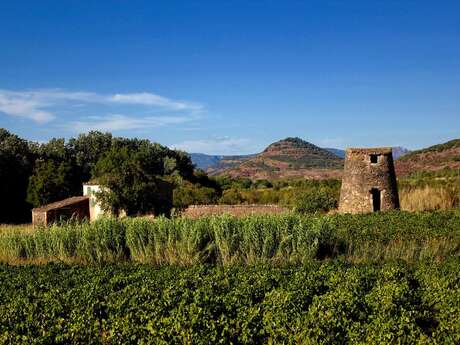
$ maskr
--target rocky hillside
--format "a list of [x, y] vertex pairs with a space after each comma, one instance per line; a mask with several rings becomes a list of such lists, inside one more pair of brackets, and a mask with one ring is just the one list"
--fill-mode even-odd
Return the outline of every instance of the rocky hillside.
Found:
[[253, 156], [238, 156], [220, 161], [217, 167], [208, 169], [208, 172], [213, 175], [226, 175], [234, 177], [248, 177], [252, 179], [275, 178], [295, 177], [316, 178], [330, 178], [340, 176], [343, 165], [343, 161], [341, 158], [327, 150], [314, 145], [299, 138], [287, 138], [269, 145], [263, 152]]
[[455, 139], [442, 144], [432, 146], [421, 150], [413, 151], [396, 160], [396, 169], [398, 176], [406, 176], [412, 173], [422, 171], [437, 171], [445, 168], [460, 169], [460, 139]]

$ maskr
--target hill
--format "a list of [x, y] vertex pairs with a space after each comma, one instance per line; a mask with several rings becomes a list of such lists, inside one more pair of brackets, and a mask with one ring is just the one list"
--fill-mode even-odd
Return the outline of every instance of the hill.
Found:
[[286, 138], [270, 145], [262, 152], [256, 155], [250, 156], [233, 156], [220, 161], [217, 167], [212, 167], [207, 171], [212, 175], [227, 175], [233, 177], [247, 177], [253, 179], [278, 178], [289, 177], [324, 178], [339, 177], [343, 164], [343, 160], [333, 153], [303, 140], [299, 138]]
[[399, 176], [406, 176], [414, 172], [427, 171], [436, 171], [447, 168], [450, 169], [460, 169], [460, 139], [455, 139], [445, 143], [436, 145], [423, 149], [411, 152], [396, 160], [396, 171]]
[[199, 153], [191, 153], [189, 155], [192, 161], [196, 168], [204, 170], [209, 173], [212, 173], [213, 171], [222, 170], [233, 167], [239, 164], [246, 159], [250, 158], [255, 156], [255, 154], [241, 155], [211, 155]]
[[206, 170], [210, 167], [216, 165], [221, 161], [224, 156], [218, 155], [211, 155], [200, 153], [190, 153], [189, 155], [193, 163], [197, 168], [201, 169]]
[[323, 148], [326, 150], [330, 152], [343, 159], [345, 158], [345, 150], [333, 148]]

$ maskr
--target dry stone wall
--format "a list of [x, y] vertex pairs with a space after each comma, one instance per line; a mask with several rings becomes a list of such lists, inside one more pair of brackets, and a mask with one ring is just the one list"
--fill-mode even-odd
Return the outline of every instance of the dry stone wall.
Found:
[[264, 214], [280, 214], [284, 213], [289, 212], [290, 209], [276, 205], [191, 205], [181, 213], [183, 217], [192, 218], [198, 218], [204, 216], [217, 215], [228, 214], [240, 217], [257, 214], [259, 215]]

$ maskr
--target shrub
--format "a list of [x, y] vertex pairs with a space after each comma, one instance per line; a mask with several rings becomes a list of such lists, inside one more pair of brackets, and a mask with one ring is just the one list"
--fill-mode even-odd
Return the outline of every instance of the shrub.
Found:
[[337, 199], [335, 195], [329, 191], [325, 189], [321, 189], [317, 191], [313, 191], [301, 194], [297, 198], [296, 203], [294, 208], [296, 212], [303, 214], [323, 213], [333, 209], [337, 208], [338, 203]]

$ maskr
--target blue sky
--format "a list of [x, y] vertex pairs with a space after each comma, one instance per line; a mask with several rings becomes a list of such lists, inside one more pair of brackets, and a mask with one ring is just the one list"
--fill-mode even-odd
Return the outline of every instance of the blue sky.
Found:
[[70, 137], [92, 129], [111, 131], [116, 135], [145, 138], [192, 152], [219, 154], [253, 153], [261, 150], [271, 142], [290, 136], [298, 136], [319, 145], [331, 147], [399, 145], [414, 149], [460, 137], [460, 1], [368, 1], [169, 1], [1, 0], [0, 5], [0, 126], [31, 140], [43, 141], [53, 137]]

